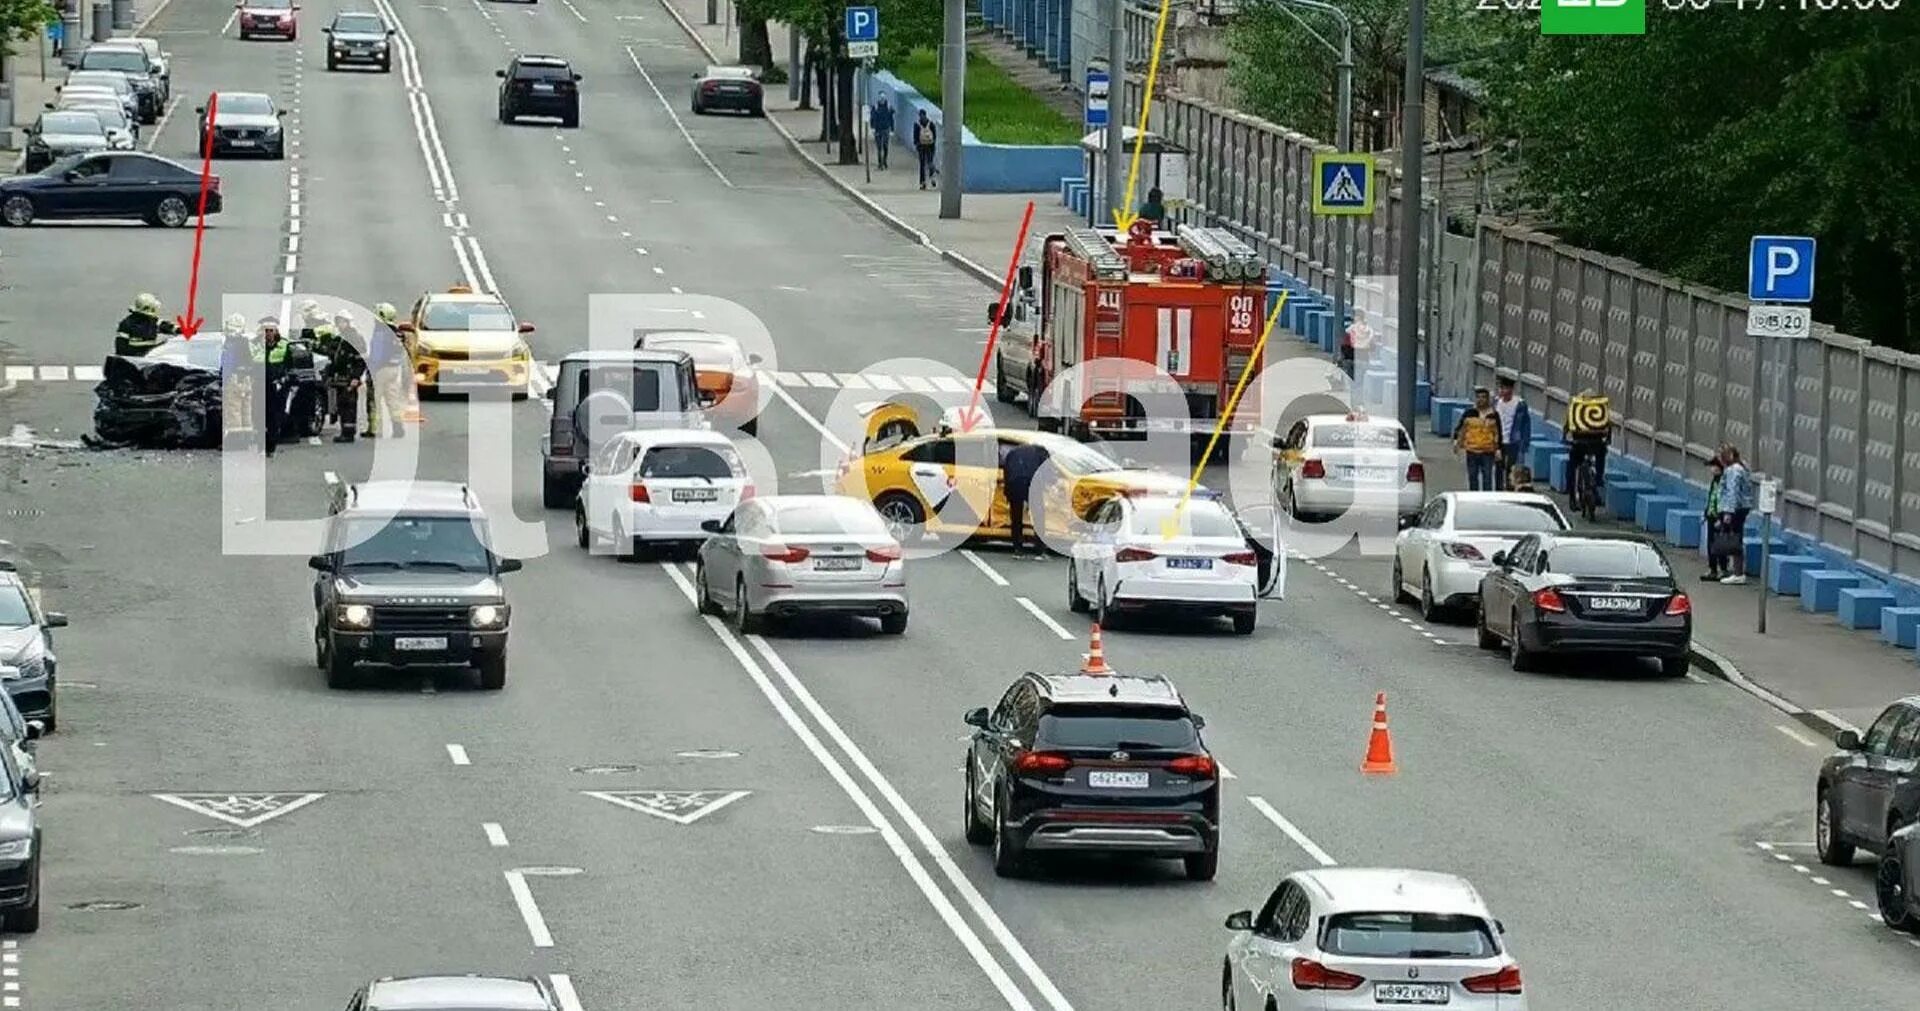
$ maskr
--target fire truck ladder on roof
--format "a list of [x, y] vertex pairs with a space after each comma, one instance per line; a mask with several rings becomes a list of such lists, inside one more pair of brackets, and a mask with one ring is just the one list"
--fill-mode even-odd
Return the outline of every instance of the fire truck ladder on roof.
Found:
[[1087, 262], [1094, 276], [1101, 280], [1126, 280], [1129, 274], [1127, 261], [1114, 250], [1112, 243], [1093, 228], [1068, 228], [1065, 233], [1065, 243], [1073, 253]]
[[1183, 251], [1206, 264], [1210, 276], [1221, 280], [1251, 283], [1265, 281], [1266, 266], [1258, 254], [1235, 234], [1223, 227], [1182, 226], [1177, 229], [1177, 239]]

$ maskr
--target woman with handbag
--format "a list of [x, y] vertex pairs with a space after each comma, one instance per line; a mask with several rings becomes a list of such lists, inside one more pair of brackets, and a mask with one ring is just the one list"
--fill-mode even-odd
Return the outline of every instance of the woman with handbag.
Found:
[[1710, 478], [1707, 486], [1704, 516], [1704, 536], [1706, 541], [1708, 570], [1700, 578], [1706, 582], [1719, 582], [1729, 571], [1730, 556], [1725, 550], [1727, 540], [1725, 532], [1730, 515], [1723, 508], [1722, 488], [1724, 473], [1722, 462], [1717, 456], [1709, 461]]

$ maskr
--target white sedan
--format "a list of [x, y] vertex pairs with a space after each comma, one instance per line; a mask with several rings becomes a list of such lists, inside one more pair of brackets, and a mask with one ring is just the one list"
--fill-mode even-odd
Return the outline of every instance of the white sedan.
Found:
[[1225, 926], [1234, 933], [1225, 955], [1223, 1004], [1228, 1011], [1332, 1011], [1444, 1006], [1451, 1011], [1527, 1011], [1519, 966], [1504, 946], [1504, 931], [1472, 884], [1454, 875], [1416, 870], [1330, 867], [1294, 872], [1283, 879], [1260, 910], [1231, 913]]
[[1118, 496], [1095, 506], [1076, 536], [1069, 561], [1067, 595], [1071, 610], [1092, 613], [1105, 626], [1120, 611], [1171, 611], [1204, 617], [1229, 616], [1237, 633], [1250, 635], [1256, 626], [1258, 600], [1275, 592], [1284, 582], [1285, 551], [1264, 552], [1250, 532], [1218, 498], [1197, 494], [1182, 507], [1178, 496]]
[[1297, 521], [1308, 522], [1345, 514], [1399, 518], [1418, 514], [1425, 497], [1425, 472], [1408, 431], [1394, 419], [1376, 419], [1360, 411], [1346, 414], [1323, 414], [1304, 417], [1274, 441], [1272, 484], [1273, 496]]
[[610, 540], [620, 558], [637, 556], [651, 544], [698, 543], [706, 540], [705, 522], [726, 519], [740, 502], [752, 496], [754, 488], [741, 460], [727, 437], [711, 430], [659, 429], [628, 431], [606, 441], [589, 463], [574, 511], [578, 546], [589, 549], [601, 539]]
[[1497, 492], [1446, 492], [1435, 497], [1397, 535], [1391, 588], [1396, 602], [1418, 601], [1423, 619], [1436, 622], [1444, 612], [1472, 613], [1477, 609], [1480, 584], [1497, 552], [1509, 550], [1527, 533], [1565, 531], [1571, 527], [1568, 519], [1551, 499], [1541, 494]]

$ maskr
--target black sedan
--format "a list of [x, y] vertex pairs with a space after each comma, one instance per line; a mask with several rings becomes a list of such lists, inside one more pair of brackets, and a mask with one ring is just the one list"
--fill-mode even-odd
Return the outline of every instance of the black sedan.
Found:
[[693, 74], [694, 81], [691, 98], [691, 110], [696, 114], [704, 114], [716, 110], [735, 110], [754, 116], [764, 116], [763, 90], [755, 68], [738, 66], [710, 66], [704, 71]]
[[[164, 158], [140, 152], [120, 151], [81, 155], [59, 160], [40, 173], [0, 179], [0, 223], [19, 228], [40, 220], [75, 219], [139, 219], [156, 226], [181, 227], [192, 221], [200, 209], [201, 173]], [[209, 178], [204, 213], [215, 214], [223, 209], [219, 178]]]
[[1481, 581], [1478, 641], [1483, 650], [1506, 646], [1513, 670], [1530, 670], [1541, 655], [1600, 653], [1657, 657], [1663, 675], [1679, 678], [1687, 671], [1692, 618], [1690, 599], [1680, 590], [1668, 562], [1655, 544], [1639, 536], [1572, 532], [1531, 534], [1520, 539], [1511, 550], [1493, 555], [1494, 568]]
[[18, 933], [35, 933], [40, 923], [42, 837], [37, 822], [36, 796], [40, 786], [39, 773], [34, 770], [21, 768], [10, 748], [0, 748], [0, 930]]
[[1887, 707], [1863, 735], [1848, 729], [1836, 738], [1837, 750], [1824, 761], [1816, 780], [1815, 843], [1821, 861], [1833, 865], [1851, 864], [1857, 847], [1884, 854], [1890, 836], [1920, 815], [1920, 695], [1904, 698]]

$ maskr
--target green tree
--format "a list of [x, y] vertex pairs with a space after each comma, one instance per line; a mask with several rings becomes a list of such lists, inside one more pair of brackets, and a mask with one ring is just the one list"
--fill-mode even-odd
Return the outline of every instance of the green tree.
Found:
[[[822, 86], [823, 137], [838, 137], [840, 162], [847, 165], [859, 162], [854, 132], [858, 114], [854, 92], [854, 71], [859, 62], [847, 57], [843, 33], [845, 3], [838, 0], [742, 0], [739, 10], [743, 25], [748, 19], [780, 22], [824, 44], [821, 50], [829, 55], [825, 61], [833, 83], [831, 94]], [[879, 66], [905, 59], [914, 48], [938, 42], [942, 14], [939, 5], [926, 0], [877, 0], [882, 28]]]
[[10, 54], [12, 43], [32, 40], [49, 25], [60, 19], [57, 10], [46, 0], [0, 0], [0, 67], [4, 65]]

